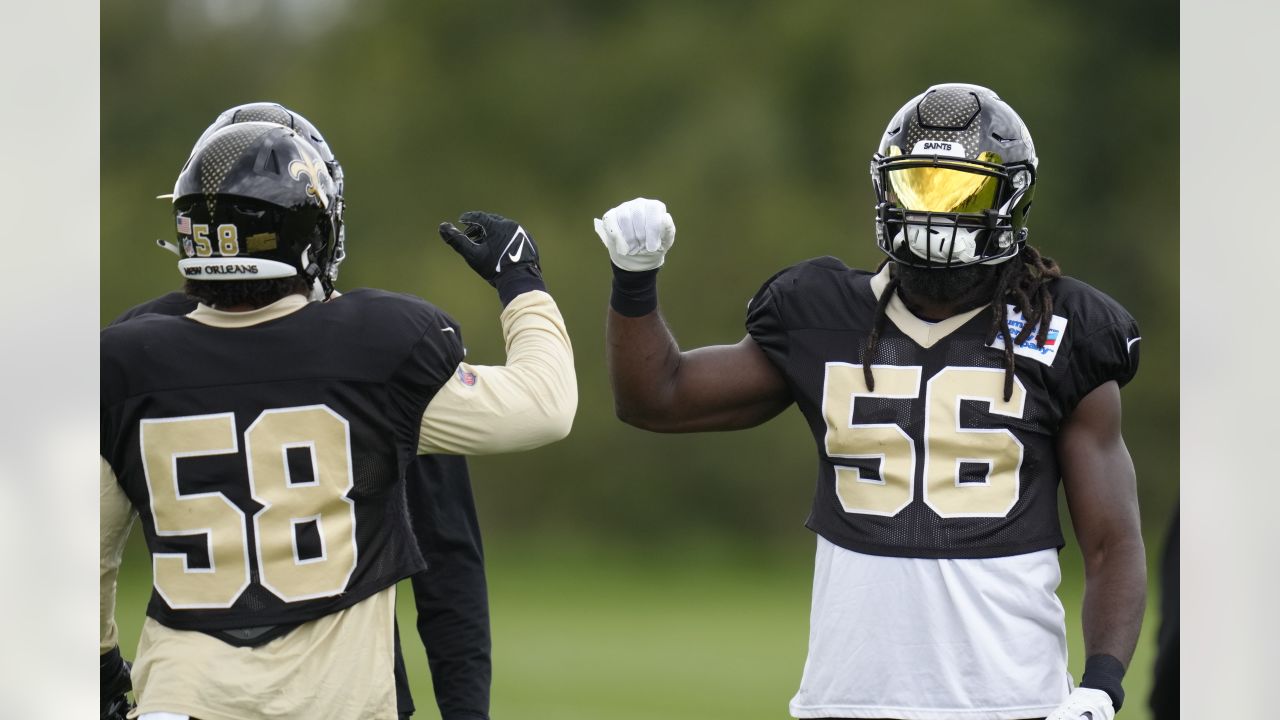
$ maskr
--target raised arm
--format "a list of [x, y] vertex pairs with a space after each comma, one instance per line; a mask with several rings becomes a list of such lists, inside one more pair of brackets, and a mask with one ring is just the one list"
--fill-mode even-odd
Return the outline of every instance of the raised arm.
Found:
[[1114, 380], [1097, 387], [1082, 399], [1063, 426], [1059, 434], [1058, 447], [1063, 481], [1072, 520], [1085, 562], [1085, 590], [1082, 615], [1086, 660], [1085, 673], [1077, 693], [1103, 690], [1117, 710], [1123, 697], [1120, 681], [1136, 646], [1145, 607], [1146, 587], [1146, 563], [1137, 502], [1135, 470], [1121, 434], [1121, 407], [1119, 387]]
[[464, 361], [431, 401], [422, 417], [418, 452], [472, 455], [510, 452], [535, 448], [564, 438], [570, 430], [577, 406], [577, 390], [571, 344], [562, 316], [542, 281], [538, 250], [531, 236], [516, 222], [491, 213], [469, 212], [460, 217], [466, 233], [449, 223], [440, 224], [440, 235], [478, 274], [496, 288], [504, 308], [500, 316], [506, 345], [506, 364], [499, 366], [470, 365]]
[[596, 230], [610, 252], [614, 273], [614, 286], [606, 328], [607, 360], [618, 418], [637, 427], [658, 432], [687, 432], [740, 429], [757, 425], [777, 415], [792, 402], [783, 376], [750, 336], [733, 345], [713, 346], [682, 352], [657, 309], [656, 275], [675, 237], [674, 222], [662, 202], [640, 198], [619, 205], [596, 221]]

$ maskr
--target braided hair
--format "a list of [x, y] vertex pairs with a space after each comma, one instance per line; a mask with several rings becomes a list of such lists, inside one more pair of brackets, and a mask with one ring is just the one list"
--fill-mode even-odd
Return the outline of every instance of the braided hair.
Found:
[[[1043, 348], [1047, 340], [1053, 313], [1053, 299], [1048, 287], [1051, 281], [1061, 276], [1061, 269], [1054, 260], [1043, 255], [1031, 245], [1025, 245], [1020, 252], [998, 267], [991, 302], [991, 322], [984, 341], [988, 346], [999, 336], [1003, 339], [1005, 376], [1003, 394], [1006, 403], [1012, 398], [1015, 362], [1014, 348], [1030, 339], [1034, 331], [1037, 346]], [[874, 391], [874, 377], [871, 367], [883, 330], [888, 303], [901, 284], [901, 276], [893, 274], [877, 303], [873, 325], [862, 356], [864, 380], [868, 390]], [[1016, 336], [1011, 337], [1008, 321], [1008, 305], [1025, 315], [1026, 322]], [[878, 268], [882, 269], [893, 260], [887, 257]]]

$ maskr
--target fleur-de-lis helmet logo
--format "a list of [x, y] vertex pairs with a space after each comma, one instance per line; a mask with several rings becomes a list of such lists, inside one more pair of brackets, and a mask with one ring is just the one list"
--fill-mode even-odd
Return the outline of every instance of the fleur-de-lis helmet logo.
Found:
[[[304, 174], [308, 180], [308, 184], [306, 188], [307, 194], [318, 198], [325, 209], [329, 207], [329, 197], [318, 181], [322, 174], [327, 174], [327, 169], [322, 160], [307, 147], [302, 153], [303, 158], [294, 160], [289, 164], [288, 169], [291, 177], [295, 180], [300, 180]], [[303, 143], [299, 142], [299, 147], [303, 147]]]

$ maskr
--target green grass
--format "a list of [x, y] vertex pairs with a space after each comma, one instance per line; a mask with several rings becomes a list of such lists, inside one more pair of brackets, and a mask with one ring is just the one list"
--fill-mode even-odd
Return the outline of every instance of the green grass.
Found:
[[[703, 549], [695, 553], [618, 551], [524, 546], [515, 539], [493, 538], [488, 545], [494, 648], [493, 716], [498, 717], [625, 720], [733, 718], [741, 720], [787, 717], [787, 703], [798, 684], [805, 654], [812, 553], [802, 549], [782, 557], [755, 558]], [[135, 536], [124, 564], [117, 615], [126, 657], [133, 656], [149, 587], [149, 564]], [[416, 635], [411, 588], [404, 582], [397, 597], [405, 651], [418, 711], [414, 720], [437, 719], [424, 652]], [[1126, 681], [1125, 720], [1146, 719], [1155, 622], [1153, 594], [1142, 639]], [[1078, 679], [1083, 660], [1079, 623], [1080, 582], [1079, 559], [1070, 547], [1062, 555], [1064, 582], [1059, 591], [1068, 612], [1071, 669]]]

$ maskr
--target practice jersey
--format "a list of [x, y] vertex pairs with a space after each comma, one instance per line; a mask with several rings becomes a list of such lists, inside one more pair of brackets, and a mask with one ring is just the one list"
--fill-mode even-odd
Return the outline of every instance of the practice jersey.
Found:
[[417, 298], [373, 290], [358, 290], [326, 303], [310, 303], [284, 316], [246, 327], [213, 327], [187, 317], [144, 315], [103, 330], [101, 348], [101, 452], [140, 516], [153, 561], [154, 587], [147, 614], [168, 627], [206, 631], [307, 621], [349, 607], [425, 567], [411, 531], [401, 483], [419, 445], [419, 429], [424, 409], [462, 361], [463, 348], [456, 324], [440, 310]]
[[[1088, 285], [1068, 277], [1052, 281], [1053, 319], [1043, 348], [1033, 338], [1015, 348], [1015, 378], [1011, 398], [1004, 400], [1004, 341], [985, 342], [994, 309], [987, 305], [933, 324], [914, 317], [897, 296], [890, 299], [872, 365], [874, 389], [866, 387], [862, 359], [876, 315], [877, 302], [889, 281], [888, 266], [878, 274], [851, 269], [832, 257], [793, 265], [767, 281], [750, 302], [746, 329], [783, 375], [813, 434], [818, 454], [817, 488], [807, 526], [827, 540], [846, 549], [869, 554], [925, 558], [980, 558], [1012, 555], [1063, 546], [1057, 511], [1057, 487], [1060, 477], [1056, 443], [1059, 427], [1086, 394], [1109, 380], [1123, 385], [1134, 376], [1138, 362], [1136, 322], [1118, 303]], [[1023, 315], [1008, 307], [1010, 337], [1022, 329]]]

